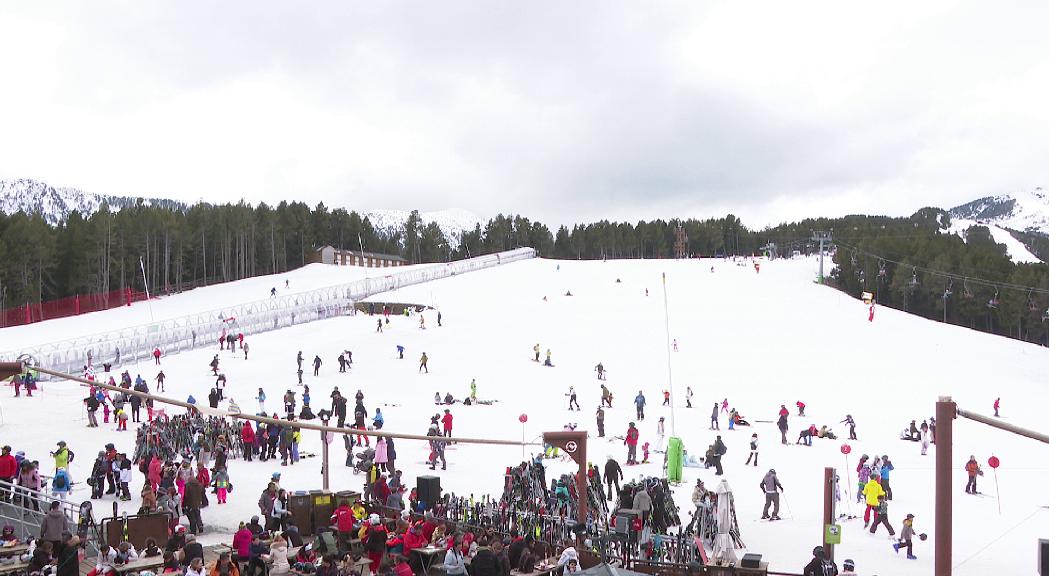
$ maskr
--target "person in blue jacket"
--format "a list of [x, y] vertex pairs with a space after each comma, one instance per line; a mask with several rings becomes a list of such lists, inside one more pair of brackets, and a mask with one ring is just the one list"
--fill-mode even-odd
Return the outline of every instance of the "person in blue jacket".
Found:
[[883, 461], [881, 469], [881, 484], [886, 496], [886, 500], [892, 500], [892, 490], [890, 484], [890, 474], [894, 467], [886, 454], [882, 459]]
[[646, 400], [642, 392], [640, 390], [634, 401], [635, 403], [637, 414], [637, 419], [644, 420], [644, 409], [646, 402]]

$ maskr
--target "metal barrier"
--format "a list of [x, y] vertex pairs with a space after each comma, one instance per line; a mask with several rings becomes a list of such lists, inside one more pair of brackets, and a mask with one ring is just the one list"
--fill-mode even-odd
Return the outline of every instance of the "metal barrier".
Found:
[[58, 502], [66, 520], [66, 529], [75, 534], [80, 533], [89, 550], [97, 553], [97, 534], [90, 503], [84, 503], [58, 498], [45, 492], [33, 490], [0, 479], [0, 493], [4, 496], [0, 503], [0, 523], [12, 526], [19, 539], [38, 538], [43, 520], [53, 502]]
[[445, 264], [436, 264], [405, 272], [393, 273], [302, 293], [272, 298], [138, 326], [8, 351], [0, 353], [0, 359], [14, 360], [20, 357], [31, 356], [37, 364], [69, 373], [81, 373], [86, 366], [107, 363], [117, 367], [127, 362], [148, 361], [154, 348], [159, 348], [167, 355], [200, 348], [211, 347], [227, 332], [255, 334], [352, 313], [355, 303], [373, 295], [401, 288], [535, 257], [535, 249], [520, 248], [512, 251], [491, 254]]

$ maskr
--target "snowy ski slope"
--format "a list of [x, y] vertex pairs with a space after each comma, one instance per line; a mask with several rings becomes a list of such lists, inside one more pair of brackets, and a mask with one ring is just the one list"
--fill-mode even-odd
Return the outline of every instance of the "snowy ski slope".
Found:
[[[575, 421], [596, 436], [593, 413], [600, 399], [594, 365], [603, 361], [616, 404], [605, 416], [608, 435], [621, 435], [635, 415], [631, 401], [640, 388], [648, 399], [647, 419], [640, 423], [641, 441], [656, 444], [656, 420], [672, 412], [660, 406], [668, 376], [661, 275], [666, 272], [671, 336], [680, 348], [672, 354], [676, 432], [690, 452], [702, 453], [716, 434], [708, 430], [711, 406], [727, 397], [755, 426], [720, 433], [730, 449], [724, 459], [725, 477], [735, 490], [742, 537], [749, 550], [764, 554], [774, 569], [799, 572], [820, 539], [822, 467], [839, 466], [844, 510], [856, 512], [854, 468], [859, 454], [888, 454], [895, 464], [890, 519], [897, 531], [906, 513], [916, 514], [916, 530], [933, 535], [933, 455], [921, 457], [919, 445], [897, 439], [907, 422], [930, 417], [938, 394], [952, 394], [962, 407], [989, 414], [994, 397], [1002, 396], [1002, 414], [1009, 422], [1044, 430], [1046, 349], [880, 308], [870, 323], [865, 305], [834, 290], [813, 284], [814, 260], [765, 262], [759, 272], [724, 261], [566, 261], [532, 260], [407, 288], [374, 298], [437, 304], [445, 326], [437, 328], [435, 313], [426, 313], [427, 330], [419, 330], [417, 319], [393, 318], [390, 328], [377, 335], [374, 319], [361, 314], [249, 337], [252, 358], [220, 353], [229, 393], [243, 409], [253, 408], [257, 387], [265, 387], [272, 413], [282, 392], [295, 387], [295, 352], [322, 357], [321, 376], [306, 375], [315, 411], [323, 407], [334, 385], [350, 396], [361, 388], [369, 411], [382, 407], [388, 430], [423, 434], [433, 413], [433, 393], [466, 396], [470, 380], [476, 378], [480, 397], [500, 400], [493, 406], [453, 407], [456, 435], [516, 439], [523, 435], [517, 416], [527, 412], [526, 439]], [[956, 424], [955, 575], [1034, 574], [1036, 539], [1049, 533], [1044, 485], [1049, 453], [1039, 444], [959, 419]], [[83, 479], [97, 450], [110, 440], [130, 452], [135, 433], [84, 428], [83, 388], [49, 382], [39, 398], [3, 399], [4, 442], [45, 462], [56, 441], [65, 439], [79, 455], [72, 468], [75, 479]], [[271, 471], [281, 470], [286, 489], [319, 488], [320, 462], [309, 458], [294, 467], [232, 461], [231, 475], [236, 488], [227, 505], [205, 509], [206, 541], [226, 540], [239, 522], [257, 512], [256, 499]], [[862, 520], [846, 521], [837, 559], [854, 558], [863, 574], [922, 575], [932, 573], [932, 540], [915, 543], [916, 562], [895, 555], [884, 533], [872, 537], [862, 529]], [[448, 450], [449, 468], [440, 474], [445, 491], [499, 494], [504, 467], [518, 463], [523, 455], [514, 448], [459, 445]], [[847, 471], [838, 440], [815, 440], [813, 447], [783, 446], [772, 422], [781, 403], [793, 409], [796, 400], [806, 401], [808, 418], [791, 417], [791, 442], [804, 424], [831, 425], [839, 435], [848, 434], [839, 421], [850, 412], [859, 424]], [[212, 383], [207, 365], [216, 350], [199, 350], [163, 360], [171, 397], [204, 399]], [[1001, 516], [990, 469], [980, 482], [984, 496], [965, 496], [962, 466], [970, 453], [984, 463], [992, 453], [1000, 458]], [[785, 486], [781, 523], [758, 522], [763, 502], [758, 480], [772, 466]], [[397, 443], [398, 465], [411, 483], [424, 470], [425, 446], [405, 441]], [[333, 488], [359, 488], [363, 479], [340, 465], [344, 452], [338, 438], [333, 445]], [[714, 487], [713, 470], [689, 468], [674, 496], [688, 519], [690, 493], [697, 474]], [[587, 448], [592, 460], [601, 464], [609, 453], [625, 461], [623, 442], [592, 437]], [[177, 304], [186, 313], [214, 307], [212, 297], [195, 297], [193, 291]], [[744, 468], [751, 432], [761, 437], [760, 467]], [[530, 360], [534, 344], [551, 349], [555, 368], [544, 368]], [[29, 328], [63, 338], [73, 326], [50, 321]], [[354, 350], [352, 372], [339, 375], [335, 358], [344, 349]], [[265, 293], [276, 280], [244, 281], [240, 294]], [[628, 475], [661, 473], [658, 454], [654, 463], [625, 469]], [[577, 389], [583, 412], [566, 411], [568, 386]], [[305, 433], [302, 451], [320, 453], [319, 434]], [[419, 374], [417, 359], [424, 350], [430, 357], [430, 374]], [[157, 372], [152, 365], [128, 367], [150, 380]], [[554, 462], [548, 477], [572, 469], [568, 462]], [[693, 409], [684, 408], [685, 386], [694, 388]], [[407, 347], [404, 361], [396, 359], [397, 344]], [[0, 332], [6, 338], [18, 338], [19, 328]], [[93, 314], [104, 324], [115, 311]], [[137, 510], [138, 497], [121, 509]], [[131, 492], [142, 488], [137, 474]]]

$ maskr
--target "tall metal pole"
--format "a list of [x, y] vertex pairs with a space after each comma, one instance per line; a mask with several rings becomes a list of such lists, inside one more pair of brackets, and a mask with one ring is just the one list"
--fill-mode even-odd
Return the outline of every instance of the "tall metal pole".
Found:
[[835, 504], [834, 493], [835, 483], [834, 479], [836, 474], [834, 467], [825, 467], [824, 472], [824, 484], [823, 488], [824, 496], [823, 501], [823, 533], [821, 536], [826, 559], [834, 562], [834, 545], [827, 541], [827, 533], [826, 526], [835, 524]]
[[668, 387], [670, 394], [670, 408], [671, 437], [676, 436], [675, 431], [675, 417], [674, 396], [672, 380], [672, 350], [671, 339], [669, 329], [669, 322], [668, 303], [665, 271], [662, 275], [663, 285], [666, 343]]
[[824, 244], [831, 242], [832, 238], [831, 233], [826, 231], [814, 231], [812, 239], [819, 242], [819, 274], [818, 281], [821, 285], [824, 281]]
[[952, 476], [953, 442], [953, 421], [956, 415], [956, 405], [949, 396], [941, 396], [936, 404], [935, 466], [936, 470], [935, 523], [935, 576], [950, 576], [952, 572], [952, 507], [953, 499]]
[[[322, 486], [324, 490], [329, 490], [329, 475], [330, 465], [329, 456], [330, 432], [323, 430], [320, 432], [322, 440]], [[329, 419], [322, 419], [323, 426], [328, 426]]]
[[152, 308], [151, 301], [146, 273], [144, 267], [144, 263], [142, 258], [140, 255], [140, 268], [142, 272], [143, 276], [143, 281], [146, 295], [147, 299], [147, 303], [150, 313], [151, 317], [151, 321], [154, 321], [154, 317]]

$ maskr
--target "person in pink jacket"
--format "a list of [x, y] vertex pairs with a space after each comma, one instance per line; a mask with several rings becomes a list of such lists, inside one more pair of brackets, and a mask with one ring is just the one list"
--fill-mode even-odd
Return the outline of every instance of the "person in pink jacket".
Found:
[[382, 437], [379, 437], [376, 444], [374, 458], [374, 462], [381, 471], [385, 471], [392, 472], [392, 470], [388, 470], [388, 452], [386, 439]]

